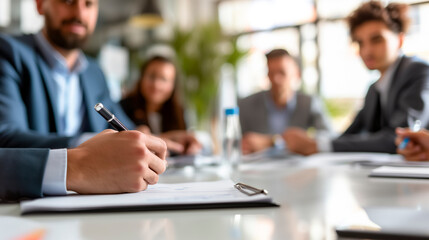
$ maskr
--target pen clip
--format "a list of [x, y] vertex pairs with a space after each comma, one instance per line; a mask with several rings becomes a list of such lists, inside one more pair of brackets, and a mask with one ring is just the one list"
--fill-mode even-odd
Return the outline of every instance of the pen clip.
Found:
[[241, 192], [249, 196], [253, 196], [255, 195], [262, 194], [267, 195], [268, 193], [268, 191], [264, 189], [259, 189], [242, 183], [238, 183], [233, 186]]

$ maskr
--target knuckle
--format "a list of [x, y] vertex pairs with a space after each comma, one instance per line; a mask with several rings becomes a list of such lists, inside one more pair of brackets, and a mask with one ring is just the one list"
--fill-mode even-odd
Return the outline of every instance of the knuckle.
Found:
[[146, 181], [142, 180], [144, 181], [141, 181], [141, 183], [139, 191], [143, 191], [147, 189], [148, 185]]
[[156, 174], [155, 173], [151, 180], [150, 184], [156, 184], [158, 182], [159, 178], [160, 177]]
[[145, 158], [143, 157], [147, 156], [149, 150], [147, 149], [145, 145], [140, 143], [139, 145], [138, 143], [136, 147], [135, 145], [135, 151], [138, 157], [141, 158]]
[[162, 147], [162, 150], [165, 151], [167, 150], [167, 143], [163, 140], [160, 138], [158, 138], [158, 140], [160, 143]]
[[147, 168], [145, 164], [141, 162], [137, 163], [139, 164], [136, 164], [135, 170], [139, 177], [140, 176], [141, 176], [145, 174], [146, 170], [146, 168]]
[[167, 167], [167, 162], [164, 163], [166, 164], [163, 164], [161, 168], [161, 172], [159, 173], [162, 173], [166, 171]]
[[126, 131], [129, 132], [129, 137], [134, 141], [143, 142], [145, 138], [145, 134], [142, 133], [138, 131]]
[[129, 186], [129, 190], [127, 191], [132, 192], [137, 192], [141, 191], [147, 187], [145, 185], [146, 183], [140, 179], [136, 179], [134, 183]]

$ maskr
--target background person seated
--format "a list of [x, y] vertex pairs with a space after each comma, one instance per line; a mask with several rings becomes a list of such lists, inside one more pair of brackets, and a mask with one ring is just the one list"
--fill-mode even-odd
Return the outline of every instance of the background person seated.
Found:
[[328, 119], [325, 114], [321, 103], [317, 98], [306, 95], [297, 91], [300, 84], [300, 76], [299, 67], [295, 59], [285, 49], [275, 49], [266, 54], [268, 70], [268, 75], [271, 85], [271, 89], [254, 94], [239, 101], [240, 115], [240, 120], [243, 134], [242, 145], [243, 154], [246, 154], [262, 150], [271, 147], [276, 142], [281, 145], [284, 144], [280, 135], [287, 129], [292, 127], [302, 129], [314, 128], [319, 134], [319, 136], [330, 134], [330, 127]]
[[[339, 138], [332, 140], [329, 151], [342, 152], [379, 152], [396, 153], [395, 138], [395, 128], [408, 126], [408, 117], [415, 117], [420, 118], [423, 127], [427, 127], [429, 110], [429, 64], [415, 57], [404, 56], [401, 50], [410, 21], [408, 14], [408, 8], [407, 4], [390, 3], [385, 7], [380, 1], [371, 1], [363, 4], [348, 17], [348, 22], [352, 39], [359, 45], [359, 53], [368, 70], [376, 70], [380, 72], [381, 76], [369, 89], [365, 98], [363, 107], [358, 113], [351, 125]], [[284, 138], [289, 140], [289, 149], [296, 153], [307, 155], [318, 152], [318, 144], [303, 132], [295, 130], [284, 134]], [[421, 116], [415, 116], [416, 111]]]
[[157, 135], [166, 141], [169, 150], [174, 153], [185, 154], [189, 155], [198, 153], [202, 146], [192, 134], [187, 132], [187, 129], [184, 116], [184, 111], [178, 95], [178, 88], [177, 71], [175, 66], [171, 60], [161, 56], [154, 56], [147, 61], [141, 68], [140, 76], [135, 88], [120, 103], [128, 116], [137, 125], [143, 125], [148, 127], [142, 130]]

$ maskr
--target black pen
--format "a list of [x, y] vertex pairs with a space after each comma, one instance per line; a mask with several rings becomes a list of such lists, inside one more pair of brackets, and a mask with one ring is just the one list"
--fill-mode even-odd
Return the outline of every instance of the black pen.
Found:
[[115, 116], [115, 115], [111, 113], [108, 109], [104, 107], [102, 103], [99, 103], [94, 106], [94, 109], [111, 125], [115, 130], [120, 131], [124, 131], [128, 130]]

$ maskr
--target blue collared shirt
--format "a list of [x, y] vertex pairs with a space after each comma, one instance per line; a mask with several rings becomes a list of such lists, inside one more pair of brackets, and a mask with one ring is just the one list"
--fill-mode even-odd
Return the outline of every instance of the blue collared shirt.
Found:
[[[68, 69], [65, 58], [53, 48], [41, 31], [36, 36], [36, 42], [49, 66], [52, 73], [52, 79], [55, 83], [55, 91], [56, 95], [55, 100], [58, 104], [58, 109], [56, 109], [59, 115], [58, 132], [60, 135], [71, 136], [78, 134], [80, 130], [84, 116], [84, 109], [83, 96], [80, 84], [79, 74], [86, 70], [88, 66], [88, 62], [83, 53], [80, 52], [77, 60], [72, 69]], [[44, 194], [51, 195], [62, 195], [66, 194], [67, 153], [67, 149], [60, 149], [56, 150], [51, 150], [48, 159], [45, 169], [42, 185], [42, 190]], [[77, 145], [89, 137], [82, 135], [77, 141]]]
[[278, 107], [274, 102], [271, 95], [271, 91], [267, 91], [265, 95], [265, 104], [267, 108], [268, 112], [268, 120], [270, 128], [271, 134], [280, 134], [284, 132], [289, 126], [290, 119], [296, 107], [296, 94], [288, 101], [286, 105], [282, 107]]
[[57, 110], [60, 118], [58, 133], [67, 136], [72, 136], [79, 133], [84, 115], [84, 110], [83, 97], [80, 85], [79, 74], [86, 70], [88, 66], [88, 62], [84, 54], [80, 52], [77, 60], [72, 69], [68, 69], [65, 58], [57, 51], [53, 48], [45, 37], [41, 31], [36, 36], [36, 41], [40, 49], [52, 72], [52, 78], [55, 83], [55, 90], [58, 109]]

